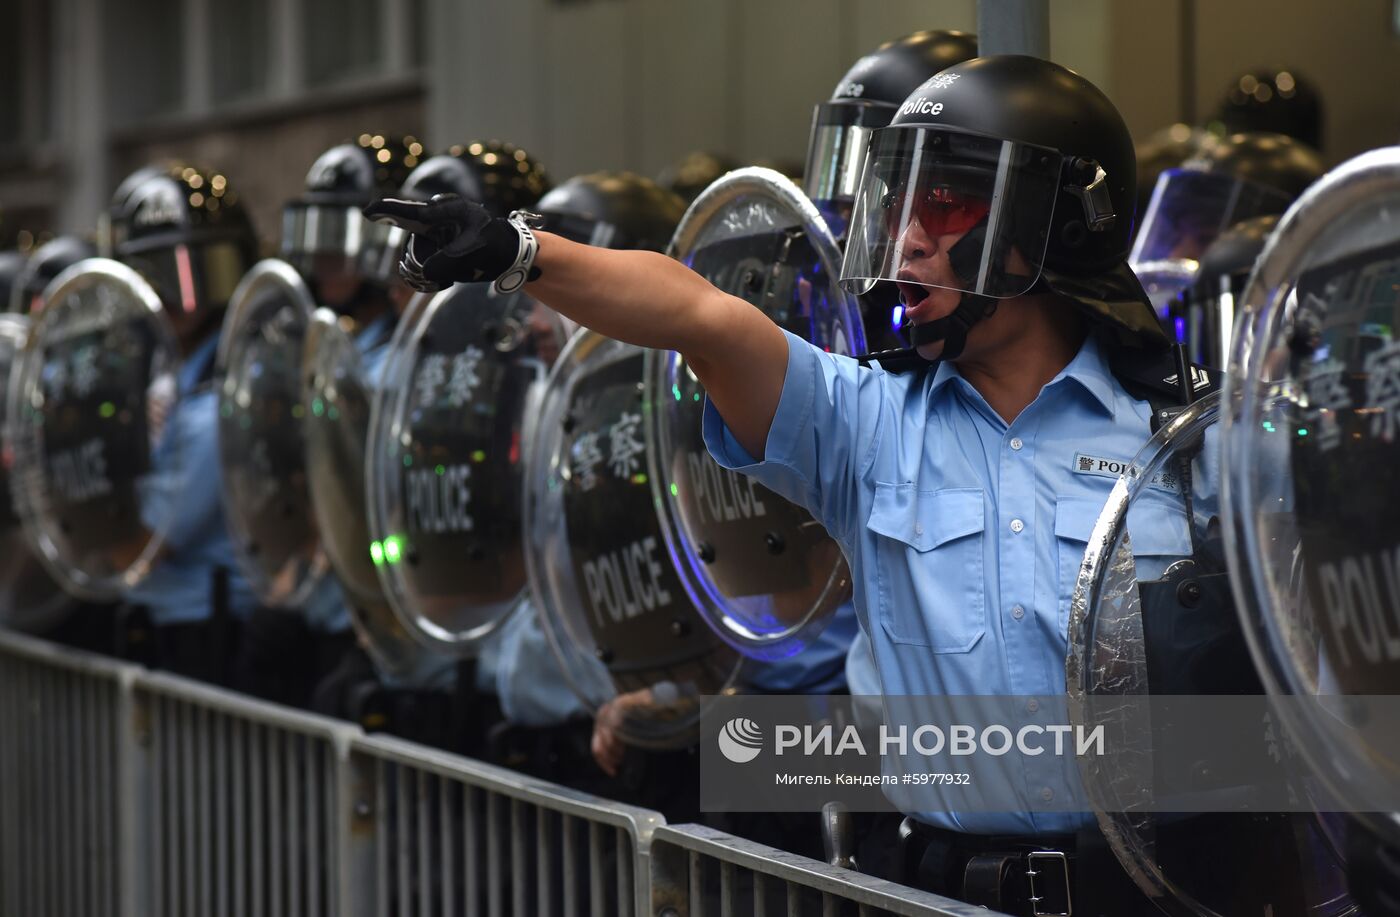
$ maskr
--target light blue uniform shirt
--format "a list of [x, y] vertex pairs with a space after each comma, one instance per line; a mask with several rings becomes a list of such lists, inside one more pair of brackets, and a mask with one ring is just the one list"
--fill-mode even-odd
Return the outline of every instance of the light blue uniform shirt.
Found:
[[[344, 593], [337, 579], [328, 572], [321, 579], [303, 606], [303, 616], [310, 628], [318, 633], [336, 634], [350, 631], [352, 624]], [[360, 354], [367, 387], [375, 385], [384, 359], [387, 354], [389, 337], [393, 327], [394, 316], [384, 315], [373, 320], [357, 333], [354, 343]]]
[[760, 692], [772, 694], [829, 694], [847, 689], [846, 659], [859, 626], [853, 602], [847, 601], [836, 609], [831, 620], [815, 640], [799, 652], [785, 658], [755, 665], [747, 679], [750, 686]]
[[[478, 671], [485, 669], [485, 662], [489, 657], [494, 684], [489, 687], [497, 694], [504, 716], [513, 724], [534, 727], [559, 725], [571, 719], [588, 716], [588, 711], [569, 684], [543, 630], [538, 611], [529, 599], [495, 632], [500, 636], [483, 649]], [[600, 674], [606, 680], [606, 672]]]
[[[788, 333], [789, 356], [784, 385], [761, 462], [746, 454], [710, 403], [705, 406], [704, 433], [708, 449], [721, 465], [746, 473], [811, 512], [841, 544], [852, 569], [855, 601], [884, 695], [1064, 695], [1069, 601], [1091, 530], [1117, 477], [1110, 463], [1129, 461], [1150, 436], [1150, 407], [1128, 395], [1111, 373], [1099, 343], [1091, 336], [1075, 357], [1009, 426], [950, 363], [921, 374], [893, 374], [826, 353]], [[1191, 553], [1180, 497], [1163, 492], [1160, 502], [1150, 496], [1130, 513], [1129, 526], [1142, 580], [1159, 574], [1166, 561]], [[910, 813], [933, 824], [974, 833], [1044, 833], [1074, 830], [1086, 817], [1078, 813], [1034, 813], [1028, 810], [1006, 814]], [[1025, 800], [1066, 793], [1075, 779], [1072, 758], [1020, 756]]]
[[211, 618], [214, 571], [221, 566], [227, 570], [228, 607], [233, 617], [247, 618], [256, 601], [248, 582], [239, 573], [226, 523], [219, 487], [219, 467], [217, 395], [210, 384], [200, 382], [207, 376], [217, 348], [218, 334], [199, 345], [185, 360], [176, 376], [177, 400], [153, 456], [154, 471], [142, 485], [142, 518], [153, 528], [170, 518], [163, 553], [146, 578], [124, 596], [129, 603], [145, 606], [156, 626], [204, 621]]

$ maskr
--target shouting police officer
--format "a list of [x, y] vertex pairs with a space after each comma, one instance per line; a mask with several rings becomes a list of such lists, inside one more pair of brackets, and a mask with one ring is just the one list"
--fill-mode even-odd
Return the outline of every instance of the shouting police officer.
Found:
[[[164, 550], [146, 579], [126, 594], [129, 648], [162, 667], [191, 676], [227, 683], [233, 678], [234, 636], [255, 603], [248, 585], [237, 572], [217, 488], [207, 485], [208, 475], [218, 467], [216, 396], [211, 383], [221, 317], [236, 283], [256, 258], [256, 237], [245, 212], [224, 175], [174, 165], [164, 172], [142, 171], [136, 181], [122, 183], [112, 216], [113, 255], [142, 274], [160, 297], [184, 357], [177, 376], [177, 399], [155, 455], [158, 486], [149, 489], [151, 502], [178, 501]], [[146, 621], [153, 627], [149, 650], [142, 649]], [[146, 506], [147, 515], [161, 515], [161, 509]]]
[[[531, 294], [591, 329], [645, 346], [680, 350], [708, 391], [705, 437], [714, 457], [811, 510], [841, 544], [852, 566], [856, 600], [886, 695], [1063, 693], [1066, 601], [1053, 522], [1061, 497], [1106, 498], [1113, 480], [1075, 472], [1075, 448], [1090, 440], [1106, 454], [1131, 456], [1150, 434], [1150, 406], [1121, 383], [1118, 367], [1153, 365], [1167, 344], [1141, 286], [1126, 265], [1135, 177], [1133, 146], [1120, 114], [1097, 88], [1061, 66], [1025, 56], [996, 56], [955, 65], [915, 90], [888, 127], [873, 133], [851, 224], [842, 277], [858, 292], [892, 282], [899, 289], [915, 354], [930, 364], [921, 372], [897, 374], [820, 350], [781, 330], [746, 302], [718, 291], [684, 266], [652, 254], [597, 251], [487, 215], [463, 201], [418, 207], [381, 201], [368, 214], [399, 221], [414, 231], [403, 265], [410, 277], [437, 283], [509, 277], [528, 279]], [[1074, 832], [1083, 822], [1075, 813], [1041, 813], [1028, 804], [1019, 813], [927, 813], [909, 827], [929, 840], [915, 877], [922, 884], [950, 894], [978, 834], [1038, 838]]]

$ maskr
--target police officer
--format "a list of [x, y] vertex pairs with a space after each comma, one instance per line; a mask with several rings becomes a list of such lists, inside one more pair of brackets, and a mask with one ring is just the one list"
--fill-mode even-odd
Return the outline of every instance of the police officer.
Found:
[[[1075, 471], [1074, 449], [1089, 441], [1105, 454], [1130, 458], [1150, 434], [1150, 405], [1128, 393], [1118, 367], [1153, 364], [1166, 350], [1165, 336], [1126, 260], [1135, 188], [1134, 148], [1121, 117], [1105, 96], [1081, 76], [1044, 60], [998, 55], [954, 65], [912, 93], [888, 127], [873, 134], [842, 271], [857, 291], [882, 282], [897, 285], [922, 371], [900, 374], [824, 352], [783, 331], [744, 301], [721, 293], [681, 265], [650, 254], [602, 254], [508, 222], [486, 220], [477, 208], [454, 202], [421, 208], [381, 201], [369, 215], [399, 220], [414, 229], [403, 267], [413, 282], [433, 285], [481, 277], [527, 278], [533, 295], [590, 328], [643, 345], [681, 351], [709, 392], [705, 435], [714, 457], [811, 510], [841, 544], [854, 571], [856, 600], [885, 694], [1062, 694], [1064, 685], [1066, 587], [1054, 521], [1057, 500], [1107, 497], [1112, 480]], [[923, 813], [907, 827], [924, 845], [906, 879], [960, 896], [961, 866], [986, 834], [1072, 843], [1068, 836], [1086, 821], [1074, 813], [1042, 813], [1026, 810], [1006, 813]], [[1036, 763], [1027, 761], [1026, 787], [1045, 787]], [[958, 531], [964, 537], [936, 540], [937, 531]]]
[[[177, 398], [154, 456], [157, 482], [145, 498], [154, 502], [177, 501], [165, 546], [146, 579], [125, 594], [125, 652], [173, 672], [223, 683], [232, 681], [238, 634], [255, 603], [249, 586], [237, 570], [217, 488], [209, 486], [210, 476], [218, 467], [216, 395], [211, 384], [222, 314], [237, 282], [257, 257], [256, 236], [233, 187], [224, 175], [187, 166], [174, 166], [124, 185], [112, 221], [115, 257], [138, 271], [158, 293], [184, 356], [177, 377]], [[142, 508], [153, 518], [172, 515], [149, 505]]]
[[21, 314], [31, 314], [43, 307], [42, 295], [48, 284], [66, 269], [83, 260], [97, 254], [95, 247], [85, 239], [71, 235], [62, 235], [54, 238], [36, 248], [22, 265], [13, 283], [8, 300], [10, 311]]
[[[415, 137], [366, 132], [352, 140], [332, 146], [316, 158], [306, 175], [302, 194], [284, 206], [280, 254], [302, 274], [317, 302], [355, 323], [357, 347], [366, 353], [388, 342], [397, 308], [390, 292], [398, 285], [394, 270], [398, 238], [389, 227], [369, 225], [358, 212], [370, 199], [399, 191], [411, 170], [429, 155]], [[250, 619], [244, 664], [251, 691], [274, 700], [299, 706], [311, 706], [319, 683], [332, 674], [355, 643], [343, 590], [332, 576], [324, 576], [306, 600], [299, 616], [280, 609], [258, 607]]]
[[[503, 641], [520, 638], [521, 628], [507, 625], [486, 640], [479, 659], [464, 668], [474, 673], [466, 683], [458, 683], [457, 659], [423, 650], [423, 666], [401, 677], [373, 671], [370, 658], [361, 650], [350, 651], [316, 689], [317, 710], [364, 719], [371, 705], [375, 716], [383, 719], [387, 728], [405, 737], [482, 754], [486, 738], [477, 734], [495, 725], [499, 718], [483, 701], [498, 692], [496, 659]], [[407, 199], [426, 201], [437, 195], [453, 195], [480, 202], [495, 216], [505, 217], [517, 209], [532, 208], [550, 185], [545, 169], [523, 149], [491, 139], [454, 145], [444, 153], [424, 158], [408, 175], [398, 193]], [[556, 673], [551, 679], [552, 658], [540, 634], [540, 644], [519, 651], [524, 662], [518, 691], [510, 694], [524, 706], [520, 721], [530, 726], [551, 718], [536, 711], [565, 708], [564, 719], [573, 710], [574, 696]], [[388, 289], [395, 309], [377, 318], [356, 336], [368, 388], [380, 389], [393, 328], [412, 291], [394, 275]], [[403, 234], [396, 229], [388, 242], [395, 250], [403, 245]], [[510, 622], [536, 618], [529, 608]], [[450, 722], [453, 710], [460, 711], [467, 722]], [[372, 690], [375, 682], [387, 690]], [[455, 691], [457, 703], [447, 703]]]

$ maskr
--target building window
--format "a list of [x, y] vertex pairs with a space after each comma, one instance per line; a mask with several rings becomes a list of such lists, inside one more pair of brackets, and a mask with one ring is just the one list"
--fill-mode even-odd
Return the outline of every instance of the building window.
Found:
[[215, 2], [211, 4], [209, 46], [211, 102], [216, 105], [264, 96], [268, 89], [270, 30], [270, 0], [240, 0], [240, 2]]
[[380, 14], [385, 5], [381, 0], [303, 0], [303, 35], [305, 55], [305, 79], [307, 87], [320, 87], [377, 75], [384, 57], [383, 38], [386, 30], [381, 27]]

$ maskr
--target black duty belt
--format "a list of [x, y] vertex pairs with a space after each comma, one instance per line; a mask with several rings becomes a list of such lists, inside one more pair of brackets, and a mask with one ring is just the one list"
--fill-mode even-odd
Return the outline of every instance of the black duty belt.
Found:
[[1057, 836], [971, 835], [933, 827], [906, 817], [900, 830], [902, 882], [1003, 913], [1040, 917], [1072, 917], [1072, 901], [1076, 870], [1076, 841], [1073, 835]]

